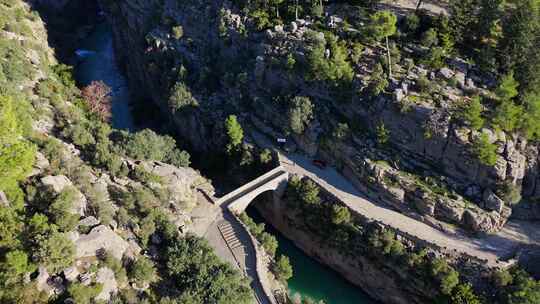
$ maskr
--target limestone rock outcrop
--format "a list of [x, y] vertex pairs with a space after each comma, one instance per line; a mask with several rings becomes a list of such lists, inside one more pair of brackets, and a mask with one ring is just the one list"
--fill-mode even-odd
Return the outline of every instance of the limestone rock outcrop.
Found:
[[75, 257], [79, 258], [96, 256], [99, 251], [104, 250], [116, 258], [121, 260], [129, 245], [127, 241], [126, 241], [108, 227], [103, 225], [101, 225], [92, 229], [88, 235], [81, 235], [72, 239], [75, 243], [76, 251]]

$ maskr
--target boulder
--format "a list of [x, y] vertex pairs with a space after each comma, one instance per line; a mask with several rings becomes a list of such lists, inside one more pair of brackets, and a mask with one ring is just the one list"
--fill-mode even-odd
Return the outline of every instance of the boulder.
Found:
[[146, 170], [162, 178], [163, 184], [170, 192], [172, 200], [177, 203], [181, 202], [185, 203], [196, 202], [196, 193], [192, 187], [195, 183], [200, 182], [200, 176], [196, 171], [191, 168], [180, 168], [167, 164], [159, 162], [144, 162], [142, 165]]
[[0, 206], [7, 207], [10, 205], [9, 200], [8, 201], [7, 197], [3, 191], [0, 191]]
[[455, 74], [452, 70], [446, 67], [439, 69], [439, 75], [440, 75], [446, 79], [451, 79]]
[[406, 97], [405, 92], [400, 88], [399, 88], [394, 91], [394, 94], [396, 101], [400, 102], [401, 101]]
[[68, 268], [67, 268], [63, 271], [64, 275], [64, 276], [69, 282], [73, 282], [74, 281], [78, 278], [79, 274], [79, 271], [77, 267], [73, 266]]
[[484, 209], [491, 211], [495, 211], [500, 214], [504, 206], [504, 201], [500, 198], [490, 189], [486, 189], [483, 194], [483, 205]]
[[111, 269], [106, 267], [103, 267], [98, 270], [95, 281], [102, 284], [103, 288], [101, 292], [96, 296], [95, 300], [108, 302], [112, 295], [118, 292], [118, 285], [114, 273]]
[[72, 182], [65, 176], [63, 175], [54, 176], [51, 175], [44, 177], [41, 179], [41, 183], [45, 186], [53, 191], [57, 194], [61, 193], [64, 188], [68, 186], [73, 186]]
[[47, 293], [50, 289], [47, 282], [48, 282], [50, 276], [49, 276], [48, 272], [44, 266], [40, 266], [38, 270], [38, 275], [36, 278], [36, 286], [39, 291], [47, 291]]
[[85, 226], [92, 227], [96, 226], [100, 224], [100, 221], [93, 216], [89, 216], [80, 220], [78, 224], [80, 226]]
[[291, 21], [291, 32], [294, 33], [298, 30], [298, 26], [297, 23], [293, 21], [292, 23]]
[[33, 168], [29, 176], [35, 176], [41, 174], [50, 164], [49, 162], [42, 153], [38, 152], [36, 154], [36, 160], [33, 166]]
[[485, 212], [478, 212], [475, 210], [467, 209], [463, 215], [463, 220], [465, 225], [474, 231], [490, 233], [498, 231], [501, 228], [505, 221], [504, 218], [501, 222], [501, 218], [499, 214], [493, 211], [489, 213]]
[[[47, 176], [42, 178], [41, 181], [44, 186], [51, 191], [59, 195], [66, 187], [73, 187], [72, 183], [66, 176], [62, 175], [56, 176]], [[72, 208], [70, 211], [73, 214], [77, 214], [81, 216], [84, 216], [87, 206], [87, 202], [86, 198], [80, 191], [75, 188], [76, 192], [76, 197], [73, 203]]]
[[129, 246], [128, 242], [118, 235], [108, 227], [104, 225], [101, 225], [94, 228], [89, 234], [80, 236], [75, 242], [76, 252], [76, 258], [91, 257], [96, 256], [100, 250], [105, 250], [117, 259], [121, 259], [124, 253]]
[[463, 202], [455, 201], [445, 198], [439, 198], [438, 203], [436, 209], [437, 218], [442, 218], [455, 223], [461, 223], [465, 209], [463, 205]]

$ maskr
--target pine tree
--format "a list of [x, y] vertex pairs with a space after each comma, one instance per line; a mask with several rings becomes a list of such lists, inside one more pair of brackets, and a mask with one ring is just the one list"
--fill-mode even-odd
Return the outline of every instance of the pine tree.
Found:
[[517, 0], [514, 8], [504, 24], [504, 39], [502, 49], [502, 62], [508, 70], [514, 70], [516, 79], [521, 84], [520, 92], [525, 94], [539, 92], [540, 90], [540, 59], [540, 53], [538, 50], [540, 47], [540, 1], [536, 0]]
[[473, 130], [477, 130], [483, 127], [484, 123], [484, 119], [482, 117], [482, 112], [483, 108], [481, 102], [480, 96], [475, 96], [470, 102], [466, 108], [463, 114], [465, 120]]

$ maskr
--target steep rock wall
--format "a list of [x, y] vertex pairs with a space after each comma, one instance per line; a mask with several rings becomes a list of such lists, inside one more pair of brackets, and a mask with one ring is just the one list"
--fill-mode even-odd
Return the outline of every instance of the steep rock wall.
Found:
[[[442, 216], [431, 208], [419, 208], [412, 199], [402, 198], [403, 204], [415, 212], [458, 224], [477, 231], [490, 232], [499, 230], [511, 214], [498, 193], [490, 195], [504, 184], [508, 184], [528, 199], [540, 196], [537, 184], [540, 177], [537, 173], [537, 148], [522, 138], [490, 130], [483, 130], [497, 147], [497, 163], [493, 166], [482, 165], [472, 152], [473, 141], [479, 133], [463, 127], [453, 121], [450, 109], [456, 97], [454, 91], [445, 91], [437, 102], [412, 102], [404, 111], [398, 92], [410, 86], [411, 80], [428, 71], [418, 68], [400, 82], [391, 84], [390, 89], [395, 95], [382, 95], [372, 101], [361, 95], [350, 98], [339, 98], [324, 84], [308, 82], [302, 74], [291, 73], [275, 62], [289, 52], [302, 55], [301, 37], [306, 28], [302, 27], [288, 31], [278, 28], [264, 32], [246, 32], [246, 18], [233, 10], [228, 1], [199, 1], [195, 2], [126, 0], [114, 1], [103, 0], [102, 4], [113, 26], [117, 52], [126, 69], [132, 87], [142, 96], [152, 99], [174, 124], [176, 129], [196, 151], [208, 152], [225, 145], [222, 122], [228, 113], [241, 113], [241, 121], [243, 125], [275, 137], [286, 133], [288, 122], [283, 103], [273, 101], [272, 96], [309, 95], [316, 105], [315, 119], [304, 134], [290, 136], [297, 148], [311, 155], [320, 155], [356, 176], [363, 175], [361, 168], [366, 160], [389, 161], [406, 174], [415, 174], [421, 179], [427, 176], [442, 176], [448, 192], [457, 191], [462, 199], [456, 204], [448, 204], [444, 198], [439, 200], [447, 213], [459, 216]], [[187, 83], [199, 105], [182, 111], [171, 111], [168, 99], [173, 84], [179, 80]], [[366, 137], [357, 132], [345, 142], [329, 145], [325, 144], [334, 128], [344, 117], [348, 122], [361, 124], [371, 134]], [[373, 133], [382, 123], [388, 131], [390, 146], [381, 148], [374, 144]], [[466, 79], [478, 79], [473, 68], [456, 65], [451, 67]], [[478, 204], [467, 221], [460, 215], [470, 201]], [[171, 29], [180, 25], [183, 33], [180, 38], [174, 37]], [[398, 187], [401, 192], [415, 193], [416, 187]], [[494, 195], [495, 207], [486, 200]], [[377, 54], [366, 54], [367, 61]], [[358, 71], [357, 79], [364, 76]]]

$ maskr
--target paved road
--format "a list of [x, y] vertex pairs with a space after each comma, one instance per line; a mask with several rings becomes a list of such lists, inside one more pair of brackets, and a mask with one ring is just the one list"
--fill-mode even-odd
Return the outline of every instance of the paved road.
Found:
[[[436, 229], [424, 223], [392, 210], [371, 201], [359, 191], [343, 176], [333, 168], [329, 167], [323, 170], [313, 165], [312, 160], [300, 154], [279, 153], [280, 163], [290, 173], [310, 177], [327, 190], [339, 198], [350, 208], [368, 218], [376, 220], [444, 248], [453, 249], [488, 261], [488, 265], [493, 266], [501, 265], [500, 259], [505, 260], [514, 255], [521, 246], [530, 244], [540, 246], [540, 223], [510, 220], [500, 232], [484, 237], [475, 238], [465, 235], [459, 231], [455, 233], [444, 232]], [[260, 147], [272, 149], [276, 147], [265, 135], [253, 130], [250, 135]]]
[[296, 154], [280, 155], [282, 166], [291, 173], [310, 177], [325, 189], [340, 199], [351, 209], [369, 218], [376, 220], [444, 248], [457, 250], [488, 261], [488, 265], [493, 266], [501, 265], [499, 261], [499, 257], [506, 257], [510, 254], [522, 243], [530, 243], [540, 245], [540, 227], [534, 224], [519, 222], [511, 222], [499, 233], [483, 238], [473, 238], [459, 234], [450, 234], [436, 229], [422, 222], [418, 221], [400, 213], [383, 207], [371, 202], [361, 193], [344, 177], [332, 168], [320, 169], [312, 165], [311, 160], [301, 155]]

